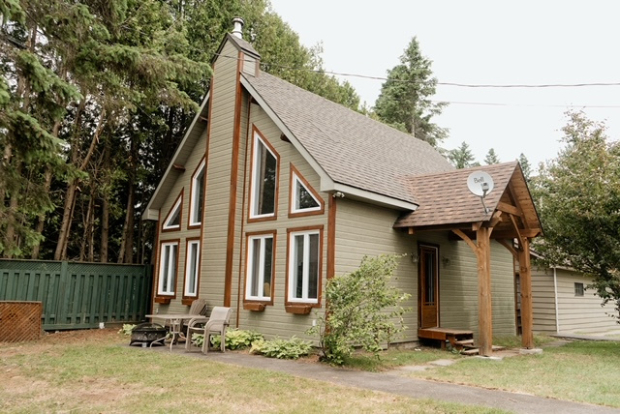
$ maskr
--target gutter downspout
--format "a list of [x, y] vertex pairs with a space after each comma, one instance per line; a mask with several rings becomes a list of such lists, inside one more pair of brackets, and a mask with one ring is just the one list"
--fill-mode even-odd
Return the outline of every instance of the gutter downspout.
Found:
[[554, 292], [554, 296], [556, 327], [556, 333], [560, 332], [559, 311], [558, 300], [557, 279], [557, 268], [553, 266], [553, 270]]

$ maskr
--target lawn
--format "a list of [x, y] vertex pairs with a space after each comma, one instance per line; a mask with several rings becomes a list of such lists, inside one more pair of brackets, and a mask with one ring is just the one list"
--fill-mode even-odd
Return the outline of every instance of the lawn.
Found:
[[112, 329], [71, 332], [48, 335], [38, 342], [17, 344], [0, 343], [0, 370], [3, 374], [0, 384], [0, 413], [66, 412], [77, 413], [192, 413], [206, 411], [241, 413], [321, 413], [330, 412], [373, 413], [390, 413], [414, 412], [421, 413], [499, 413], [503, 411], [425, 400], [417, 400], [389, 394], [356, 389], [267, 371], [242, 368], [209, 361], [205, 358], [195, 358], [163, 352], [154, 352], [126, 346], [128, 339], [118, 335]]
[[620, 408], [620, 393], [617, 388], [620, 381], [620, 342], [575, 341], [560, 347], [546, 347], [542, 355], [521, 355], [505, 358], [500, 361], [468, 357], [448, 367], [440, 367], [422, 372], [406, 374], [418, 378], [473, 385], [493, 389], [498, 389], [566, 400], [611, 406]]

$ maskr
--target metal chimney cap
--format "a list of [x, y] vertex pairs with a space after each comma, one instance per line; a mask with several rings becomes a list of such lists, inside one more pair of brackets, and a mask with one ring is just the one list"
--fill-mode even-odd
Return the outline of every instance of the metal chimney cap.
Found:
[[232, 22], [233, 22], [233, 28], [232, 35], [241, 39], [244, 37], [242, 35], [243, 31], [244, 21], [243, 19], [239, 17], [235, 17]]

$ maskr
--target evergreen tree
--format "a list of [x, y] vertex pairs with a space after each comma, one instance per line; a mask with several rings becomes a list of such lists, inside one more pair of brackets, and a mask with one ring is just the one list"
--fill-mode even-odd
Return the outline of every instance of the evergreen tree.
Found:
[[448, 158], [456, 168], [461, 169], [467, 168], [479, 165], [479, 164], [474, 162], [475, 158], [469, 146], [466, 142], [462, 142], [462, 144], [457, 148], [449, 151]]
[[531, 166], [528, 159], [527, 158], [524, 154], [525, 153], [521, 153], [519, 156], [518, 160], [520, 164], [522, 170], [527, 182], [529, 183], [530, 182], [531, 174]]
[[500, 160], [495, 151], [492, 147], [488, 152], [485, 157], [484, 162], [486, 165], [499, 164]]
[[411, 134], [420, 139], [425, 140], [435, 147], [447, 136], [447, 131], [432, 122], [434, 116], [441, 114], [444, 104], [431, 102], [431, 98], [435, 94], [437, 82], [436, 78], [432, 77], [431, 61], [422, 55], [416, 38], [414, 37], [400, 58], [400, 64], [388, 71], [388, 78], [382, 86], [380, 95], [375, 104], [375, 111], [380, 120], [386, 123]]

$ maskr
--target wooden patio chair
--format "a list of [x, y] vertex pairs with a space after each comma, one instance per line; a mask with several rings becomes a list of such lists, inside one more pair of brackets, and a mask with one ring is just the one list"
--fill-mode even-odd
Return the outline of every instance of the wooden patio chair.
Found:
[[195, 333], [200, 334], [204, 334], [204, 339], [202, 347], [202, 352], [207, 353], [209, 349], [211, 335], [219, 334], [221, 338], [220, 350], [225, 353], [225, 338], [226, 330], [229, 325], [230, 319], [232, 312], [231, 308], [227, 307], [214, 307], [208, 320], [205, 324], [203, 320], [192, 320], [188, 326], [186, 346], [186, 351], [190, 353], [192, 345], [192, 335]]

